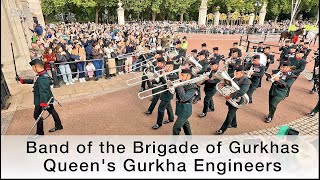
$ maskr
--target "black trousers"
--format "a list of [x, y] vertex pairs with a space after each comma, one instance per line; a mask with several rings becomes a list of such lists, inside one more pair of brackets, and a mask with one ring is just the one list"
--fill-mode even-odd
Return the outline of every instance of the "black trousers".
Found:
[[149, 78], [145, 75], [141, 77], [143, 78], [142, 79], [143, 82], [141, 84], [141, 89], [145, 90], [146, 88], [147, 90], [146, 86], [147, 84], [148, 88], [152, 86], [151, 85], [150, 81], [143, 81], [144, 80], [148, 79]]
[[198, 90], [198, 93], [195, 97], [194, 99], [197, 100], [201, 100], [201, 87], [200, 86], [196, 86], [198, 87], [197, 92]]
[[269, 117], [273, 118], [276, 111], [277, 106], [283, 99], [282, 97], [274, 96], [269, 93], [269, 112], [268, 117]]
[[237, 126], [236, 115], [236, 111], [239, 109], [234, 107], [228, 102], [227, 103], [228, 109], [228, 113], [226, 118], [220, 129], [221, 130], [224, 132], [225, 132], [230, 124], [232, 126], [235, 127]]
[[171, 101], [167, 101], [161, 100], [161, 101], [159, 105], [158, 109], [157, 124], [161, 126], [163, 121], [165, 108], [167, 110], [168, 118], [169, 121], [173, 121], [174, 119], [174, 115], [173, 110], [171, 105]]
[[158, 95], [154, 95], [152, 98], [152, 101], [148, 109], [148, 111], [152, 113], [157, 103], [160, 98], [160, 94], [156, 94]]
[[[55, 127], [61, 129], [59, 128], [63, 128], [60, 118], [58, 114], [55, 110], [53, 105], [51, 103], [48, 110], [47, 108], [47, 110], [52, 116], [54, 120], [55, 124]], [[36, 134], [40, 135], [44, 135], [43, 124], [43, 118], [41, 117], [37, 124], [37, 127]], [[35, 105], [34, 114], [34, 119], [37, 120], [42, 111], [42, 107], [39, 105]]]
[[207, 113], [209, 107], [211, 110], [214, 110], [214, 103], [212, 98], [216, 92], [216, 91], [214, 92], [205, 92], [204, 103], [203, 111], [201, 112], [206, 113]]

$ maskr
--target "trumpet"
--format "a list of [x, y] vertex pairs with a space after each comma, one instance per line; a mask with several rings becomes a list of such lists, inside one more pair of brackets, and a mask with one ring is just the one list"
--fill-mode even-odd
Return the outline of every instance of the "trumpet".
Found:
[[284, 73], [280, 71], [278, 72], [277, 73], [272, 75], [268, 73], [265, 73], [265, 74], [267, 77], [267, 81], [271, 81], [272, 83], [276, 81], [273, 80], [277, 77], [281, 77], [283, 74]]
[[251, 77], [251, 73], [255, 71], [254, 70], [253, 64], [248, 71], [245, 71], [245, 73], [250, 79]]

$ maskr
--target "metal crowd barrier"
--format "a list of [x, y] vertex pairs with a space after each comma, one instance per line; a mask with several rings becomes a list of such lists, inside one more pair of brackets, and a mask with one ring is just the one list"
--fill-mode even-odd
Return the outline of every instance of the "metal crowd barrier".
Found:
[[[127, 67], [131, 66], [131, 68], [132, 68], [136, 69], [129, 72], [134, 72], [142, 68], [143, 64], [143, 62], [139, 62], [135, 63], [118, 65], [115, 66], [110, 68], [108, 64], [108, 60], [111, 59], [115, 59], [115, 61], [123, 61], [124, 64], [125, 62], [125, 61], [128, 56], [118, 56], [115, 58], [107, 58], [107, 56], [105, 56], [101, 59], [92, 59], [80, 61], [73, 61], [58, 63], [51, 61], [49, 63], [51, 69], [53, 81], [53, 87], [56, 88], [60, 87], [58, 79], [58, 76], [64, 76], [62, 75], [72, 74], [87, 73], [87, 71], [85, 67], [87, 62], [100, 61], [102, 61], [102, 68], [100, 69], [95, 69], [95, 73], [97, 71], [102, 71], [102, 75], [105, 74], [106, 74], [107, 77], [109, 74], [109, 70], [111, 69]], [[84, 66], [83, 71], [79, 71], [77, 67], [77, 72], [65, 73], [59, 73], [58, 74], [57, 69], [59, 65], [72, 64], [81, 63], [79, 62], [84, 62]], [[139, 66], [138, 68], [135, 67]]]

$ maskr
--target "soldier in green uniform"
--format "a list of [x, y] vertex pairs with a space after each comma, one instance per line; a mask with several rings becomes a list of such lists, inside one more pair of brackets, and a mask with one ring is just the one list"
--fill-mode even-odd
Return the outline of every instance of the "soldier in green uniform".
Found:
[[291, 45], [293, 46], [288, 47], [288, 51], [286, 53], [280, 60], [280, 61], [278, 69], [279, 69], [281, 65], [282, 65], [284, 61], [287, 61], [287, 59], [294, 58], [295, 56], [295, 54], [297, 47], [296, 45]]
[[[176, 109], [175, 113], [178, 117], [174, 125], [173, 126], [173, 135], [179, 135], [181, 130], [181, 128], [183, 128], [185, 135], [192, 135], [191, 129], [190, 126], [188, 119], [192, 114], [192, 100], [196, 94], [197, 92], [197, 86], [194, 84], [187, 84], [178, 87], [175, 89], [176, 93]], [[183, 69], [181, 72], [181, 78], [182, 82], [190, 80], [192, 75], [190, 69]]]
[[[152, 101], [148, 109], [145, 113], [147, 115], [151, 115], [157, 103], [160, 98], [160, 94], [157, 94], [152, 97]], [[165, 81], [163, 77], [159, 77], [159, 78], [152, 79], [149, 84], [151, 84], [151, 87], [148, 88], [154, 88], [158, 86], [162, 85], [163, 81], [164, 83]], [[163, 69], [165, 65], [165, 61], [163, 57], [159, 57], [158, 59], [157, 57], [157, 67], [154, 69], [157, 71], [159, 71]], [[153, 90], [152, 91], [153, 94], [158, 92], [162, 90], [162, 88], [157, 88]]]
[[[314, 109], [309, 113], [308, 112], [307, 116], [312, 117], [318, 112], [319, 112], [319, 102], [320, 100], [318, 96], [318, 102]], [[316, 91], [319, 91], [319, 83], [317, 83], [315, 84], [316, 88], [315, 86]], [[316, 80], [318, 82], [319, 80], [319, 74], [317, 74], [317, 76], [313, 79]], [[319, 92], [318, 95], [319, 97]]]
[[178, 53], [178, 55], [174, 57], [173, 57], [172, 61], [174, 61], [174, 70], [179, 68], [182, 63], [183, 63], [183, 59], [185, 58], [186, 54], [186, 50], [181, 47], [181, 42], [179, 39], [178, 42], [177, 40], [175, 44], [176, 46], [176, 50]]
[[[55, 131], [63, 129], [60, 118], [58, 114], [54, 108], [53, 104], [52, 104], [54, 100], [53, 97], [50, 102], [48, 102], [53, 95], [50, 86], [52, 83], [51, 77], [48, 74], [44, 68], [44, 66], [43, 62], [39, 59], [33, 59], [29, 64], [31, 65], [33, 70], [37, 73], [37, 75], [35, 79], [23, 79], [18, 76], [15, 78], [23, 84], [34, 84], [33, 88], [34, 100], [35, 109], [34, 110], [34, 119], [37, 120], [37, 119], [43, 110], [47, 110], [53, 117], [55, 123], [55, 127], [49, 130], [49, 132], [55, 132]], [[44, 135], [43, 124], [43, 118], [41, 117], [37, 124], [37, 128], [36, 133], [38, 135]]]
[[242, 62], [241, 58], [238, 57], [238, 51], [236, 50], [232, 50], [231, 53], [232, 53], [230, 58], [226, 60], [226, 62], [228, 65], [228, 73], [230, 77], [233, 77], [234, 75], [235, 66], [240, 65], [242, 65], [243, 62]]
[[256, 52], [263, 53], [264, 52], [264, 48], [266, 47], [263, 46], [263, 42], [261, 41], [260, 41], [256, 50]]
[[258, 87], [260, 83], [260, 81], [265, 72], [265, 66], [261, 65], [260, 62], [260, 55], [254, 55], [252, 63], [251, 61], [246, 65], [245, 70], [249, 70], [253, 65], [253, 72], [251, 72], [250, 77], [251, 83], [248, 91], [247, 94], [249, 97], [249, 103], [252, 103], [252, 96], [254, 92]]
[[[294, 81], [295, 75], [292, 73], [290, 65], [290, 61], [285, 61], [280, 68], [280, 70], [273, 70], [272, 73], [273, 74], [272, 78], [270, 74], [267, 75], [269, 80], [271, 81], [271, 79], [274, 81], [270, 89], [269, 94], [269, 113], [265, 120], [266, 124], [271, 122], [273, 118], [278, 104], [283, 100], [284, 100], [288, 91], [289, 87], [291, 87]], [[281, 71], [280, 73], [278, 72]]]
[[238, 43], [236, 42], [233, 43], [233, 48], [230, 48], [230, 52], [229, 52], [228, 56], [231, 57], [233, 52], [236, 50], [238, 53], [238, 55], [237, 53], [238, 57], [242, 57], [242, 53], [240, 49], [238, 47]]
[[211, 60], [214, 59], [217, 61], [218, 64], [223, 58], [224, 60], [224, 55], [219, 54], [219, 48], [217, 47], [213, 47], [213, 52]]
[[207, 58], [208, 58], [210, 54], [210, 52], [208, 51], [206, 43], [202, 43], [201, 46], [201, 51], [203, 51], [206, 59]]
[[[173, 93], [172, 95], [169, 91], [165, 91], [160, 95], [160, 99], [161, 101], [158, 107], [158, 111], [157, 122], [152, 128], [155, 129], [157, 129], [161, 127], [162, 125], [162, 123], [166, 124], [174, 121], [174, 117], [173, 110], [171, 105], [171, 101], [173, 98]], [[165, 68], [165, 72], [169, 72], [173, 71], [174, 65], [173, 61], [167, 61], [166, 64]], [[171, 81], [173, 81], [178, 79], [178, 73], [170, 73], [172, 74], [167, 75], [167, 79]], [[163, 122], [165, 108], [166, 109], [167, 109], [168, 118], [169, 119]], [[165, 84], [168, 82], [164, 81], [163, 84]], [[166, 85], [164, 88], [168, 88]]]
[[264, 49], [264, 53], [266, 56], [267, 57], [266, 70], [267, 71], [271, 63], [272, 65], [274, 63], [274, 59], [275, 55], [271, 53], [270, 52], [270, 46], [266, 46]]
[[191, 53], [196, 60], [198, 60], [197, 49], [193, 49], [192, 51], [191, 49]]
[[[289, 60], [292, 67], [292, 73], [296, 75], [296, 78], [293, 80], [295, 81], [301, 73], [306, 67], [306, 63], [307, 63], [305, 59], [304, 60], [304, 55], [305, 51], [303, 50], [301, 50], [296, 52], [294, 57], [290, 57]], [[288, 90], [286, 98], [287, 97], [288, 97], [290, 92], [291, 86], [290, 86]]]
[[[220, 135], [224, 133], [227, 129], [228, 128], [237, 128], [236, 112], [239, 109], [231, 105], [228, 101], [228, 100], [233, 99], [239, 103], [241, 104], [243, 101], [242, 96], [246, 94], [249, 89], [250, 85], [250, 80], [245, 74], [243, 65], [237, 65], [235, 68], [234, 77], [235, 77], [233, 80], [239, 87], [241, 89], [225, 97], [227, 101], [226, 100], [226, 104], [228, 107], [228, 113], [226, 118], [220, 129], [216, 131], [215, 135]], [[225, 86], [224, 85], [229, 83], [227, 83], [226, 82], [221, 84], [221, 86]]]
[[[198, 53], [198, 60], [199, 58], [198, 62], [202, 67], [202, 68], [198, 73], [198, 75], [202, 75], [203, 73], [207, 72], [209, 64], [209, 62], [206, 57], [206, 51], [202, 50]], [[193, 100], [193, 104], [194, 104], [201, 100], [201, 90], [199, 85], [198, 88], [198, 92], [196, 96]]]
[[216, 88], [216, 84], [220, 82], [220, 80], [216, 78], [213, 78], [215, 73], [217, 72], [219, 65], [219, 64], [218, 60], [212, 59], [210, 62], [210, 67], [211, 71], [210, 74], [202, 84], [206, 85], [204, 87], [205, 96], [204, 99], [204, 105], [203, 110], [201, 114], [199, 114], [199, 117], [203, 118], [204, 117], [207, 115], [208, 110], [213, 111], [214, 111], [214, 105], [212, 97], [214, 96], [217, 91]]
[[286, 54], [288, 54], [289, 50], [289, 48], [291, 45], [291, 41], [290, 40], [286, 40], [285, 43], [285, 45], [280, 47], [279, 50], [280, 51], [281, 51], [280, 57], [278, 61], [282, 61], [280, 60], [283, 59]]
[[307, 59], [308, 55], [310, 54], [311, 50], [309, 47], [309, 42], [304, 42], [303, 46], [301, 50], [304, 50], [305, 51], [304, 55], [304, 59]]

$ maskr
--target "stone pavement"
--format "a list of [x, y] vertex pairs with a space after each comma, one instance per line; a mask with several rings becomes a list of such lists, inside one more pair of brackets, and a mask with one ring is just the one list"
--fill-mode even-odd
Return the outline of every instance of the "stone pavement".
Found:
[[[319, 113], [318, 113], [313, 117], [308, 117], [306, 116], [289, 123], [282, 125], [286, 125], [298, 131], [299, 131], [299, 135], [318, 135], [319, 133]], [[276, 135], [278, 132], [280, 128], [280, 126], [276, 126], [278, 127], [274, 127], [266, 129], [245, 133], [242, 135]]]
[[[69, 102], [73, 100], [78, 99], [85, 98], [89, 96], [92, 97], [111, 92], [117, 91], [122, 89], [129, 88], [125, 81], [131, 78], [136, 77], [143, 75], [140, 73], [129, 73], [131, 74], [126, 74], [119, 76], [113, 77], [110, 79], [100, 79], [97, 81], [92, 80], [85, 83], [81, 83], [78, 81], [73, 85], [66, 86], [64, 83], [61, 83], [61, 87], [52, 89], [54, 95], [57, 100], [62, 103]], [[10, 103], [9, 109], [5, 110], [1, 110], [1, 134], [5, 134], [6, 131], [10, 123], [13, 116], [16, 111], [33, 107], [33, 98], [32, 85], [19, 85], [23, 87], [16, 95], [12, 96], [8, 99], [8, 103]]]

